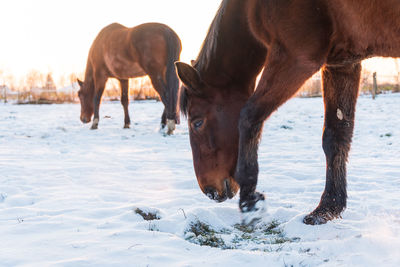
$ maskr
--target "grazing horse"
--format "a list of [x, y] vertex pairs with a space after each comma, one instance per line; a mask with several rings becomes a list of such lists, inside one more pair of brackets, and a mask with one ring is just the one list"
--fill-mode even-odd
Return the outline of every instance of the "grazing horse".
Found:
[[[306, 80], [322, 68], [325, 115], [322, 144], [326, 159], [326, 185], [319, 204], [303, 221], [307, 224], [322, 224], [339, 216], [346, 206], [346, 165], [353, 132], [355, 109], [359, 86], [362, 60], [373, 56], [400, 57], [400, 0], [354, 0], [294, 0], [288, 1], [266, 0], [223, 0], [209, 30], [198, 57], [191, 65], [176, 62], [178, 75], [183, 83], [181, 91], [181, 111], [187, 115], [195, 171], [201, 190], [212, 199], [220, 201], [233, 197], [240, 187], [239, 208], [243, 212], [257, 211], [256, 203], [264, 203], [264, 195], [256, 191], [258, 175], [258, 148], [264, 121], [281, 105], [294, 95]], [[262, 70], [261, 78], [254, 91], [257, 76]]]
[[148, 75], [164, 106], [161, 122], [162, 127], [168, 126], [168, 135], [175, 130], [175, 123], [179, 123], [179, 112], [177, 112], [177, 104], [179, 81], [175, 71], [174, 62], [179, 59], [181, 51], [181, 41], [175, 32], [166, 25], [157, 23], [147, 23], [132, 28], [128, 28], [118, 23], [113, 23], [102, 29], [91, 46], [88, 57], [84, 82], [78, 80], [80, 87], [78, 94], [81, 102], [81, 114], [80, 118], [83, 123], [89, 123], [94, 113], [93, 123], [91, 129], [97, 129], [99, 121], [99, 108], [102, 95], [108, 78], [115, 78], [119, 80], [121, 88], [121, 103], [124, 109], [125, 119], [124, 129], [130, 127], [130, 119], [128, 110], [129, 96], [128, 79]]

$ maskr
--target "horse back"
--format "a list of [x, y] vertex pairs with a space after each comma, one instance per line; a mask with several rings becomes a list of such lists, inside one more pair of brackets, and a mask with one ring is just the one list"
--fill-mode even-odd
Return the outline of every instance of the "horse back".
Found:
[[[339, 61], [350, 58], [357, 60], [374, 56], [400, 57], [400, 51], [400, 4], [399, 0], [370, 0], [367, 5], [365, 0], [316, 0], [306, 1], [300, 0], [286, 1], [264, 0], [249, 0], [248, 4], [249, 20], [253, 33], [268, 47], [274, 42], [278, 42], [292, 52], [307, 54], [307, 50], [327, 55], [327, 61]], [[311, 52], [307, 57], [315, 57]]]
[[394, 0], [372, 0], [367, 3], [362, 0], [343, 0], [333, 1], [325, 0], [330, 12], [330, 16], [334, 29], [334, 35], [332, 38], [335, 42], [345, 44], [344, 48], [350, 51], [365, 51], [361, 53], [363, 57], [379, 56], [400, 57], [400, 1]]
[[[142, 24], [132, 28], [128, 28], [118, 23], [113, 23], [102, 29], [93, 43], [89, 53], [89, 57], [95, 71], [104, 73], [110, 77], [125, 79], [142, 76], [163, 68], [165, 73], [168, 56], [169, 38], [171, 38], [179, 40], [178, 36], [166, 25], [157, 23], [150, 23]], [[180, 40], [179, 42], [179, 54], [180, 52]]]

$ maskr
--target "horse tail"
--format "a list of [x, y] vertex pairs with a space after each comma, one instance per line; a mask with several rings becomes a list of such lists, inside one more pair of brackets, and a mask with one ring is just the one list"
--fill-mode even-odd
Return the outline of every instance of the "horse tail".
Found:
[[172, 29], [168, 28], [165, 32], [165, 37], [167, 44], [167, 54], [166, 77], [167, 93], [166, 91], [169, 112], [166, 113], [171, 117], [167, 115], [167, 119], [172, 120], [178, 124], [180, 123], [180, 119], [179, 114], [177, 102], [178, 102], [179, 80], [176, 72], [174, 63], [179, 60], [182, 47], [181, 42], [178, 36]]

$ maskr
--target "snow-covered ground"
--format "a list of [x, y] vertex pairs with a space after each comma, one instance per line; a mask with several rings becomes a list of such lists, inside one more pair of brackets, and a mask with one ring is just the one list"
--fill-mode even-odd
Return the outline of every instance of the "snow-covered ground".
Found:
[[[267, 195], [268, 214], [256, 229], [242, 228], [237, 197], [219, 204], [210, 200], [199, 190], [193, 170], [187, 127], [185, 119], [173, 136], [163, 136], [158, 130], [162, 106], [160, 102], [132, 102], [130, 107], [133, 124], [131, 129], [123, 130], [123, 111], [120, 103], [102, 103], [101, 118], [98, 131], [89, 130], [90, 125], [82, 125], [79, 120], [80, 106], [76, 104], [54, 105], [19, 105], [0, 104], [0, 266], [293, 266], [400, 266], [400, 94], [379, 95], [375, 101], [367, 97], [359, 97], [356, 127], [348, 168], [348, 207], [341, 218], [320, 226], [310, 226], [302, 224], [302, 217], [316, 207], [325, 184], [325, 159], [321, 146], [321, 133], [323, 122], [323, 104], [321, 98], [305, 99], [293, 99], [280, 108], [266, 123], [260, 148], [260, 175], [258, 189]], [[156, 220], [144, 220], [143, 213], [151, 213]]]

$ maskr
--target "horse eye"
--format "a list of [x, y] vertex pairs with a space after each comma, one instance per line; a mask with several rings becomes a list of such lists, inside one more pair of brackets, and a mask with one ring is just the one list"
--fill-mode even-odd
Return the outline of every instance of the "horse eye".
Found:
[[196, 120], [193, 124], [193, 125], [196, 130], [200, 128], [203, 124], [203, 120]]

